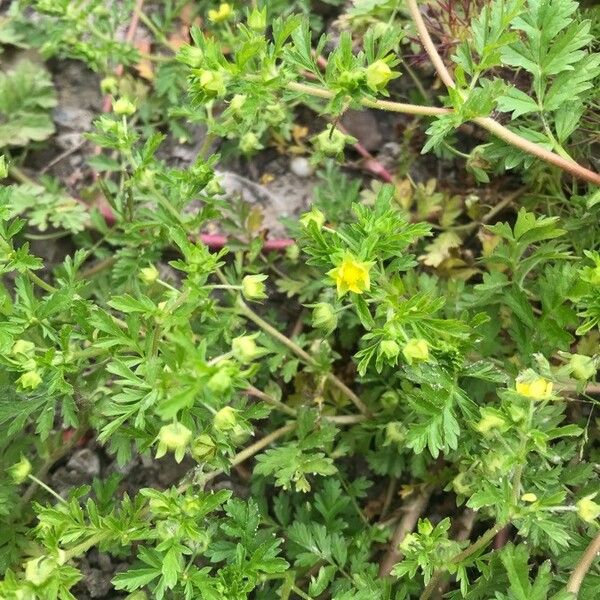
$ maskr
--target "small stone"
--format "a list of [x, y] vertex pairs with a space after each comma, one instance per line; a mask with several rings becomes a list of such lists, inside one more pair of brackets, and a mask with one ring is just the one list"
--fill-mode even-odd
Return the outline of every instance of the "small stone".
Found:
[[311, 176], [314, 172], [313, 168], [309, 161], [304, 157], [296, 156], [291, 159], [290, 164], [290, 170], [297, 176], [303, 178], [307, 178]]
[[100, 474], [100, 460], [97, 454], [96, 454], [91, 450], [86, 447], [75, 452], [69, 460], [66, 467], [79, 473], [95, 477]]

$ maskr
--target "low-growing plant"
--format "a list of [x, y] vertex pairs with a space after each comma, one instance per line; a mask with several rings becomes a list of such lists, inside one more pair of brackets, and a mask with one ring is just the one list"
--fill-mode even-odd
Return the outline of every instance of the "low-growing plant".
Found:
[[[98, 172], [87, 194], [102, 198], [94, 207], [70, 196], [52, 179], [33, 180], [23, 172], [21, 147], [45, 140], [54, 130], [49, 110], [57, 100], [44, 69], [24, 62], [0, 77], [1, 145], [0, 177], [17, 181], [0, 188], [0, 433], [0, 569], [0, 599], [77, 599], [87, 554], [95, 549], [124, 565], [110, 580], [115, 597], [193, 599], [355, 599], [451, 598], [525, 600], [596, 598], [600, 584], [597, 416], [600, 306], [599, 175], [587, 167], [592, 143], [582, 121], [597, 118], [598, 54], [593, 53], [591, 25], [572, 0], [497, 0], [469, 5], [473, 18], [445, 64], [414, 1], [399, 2], [355, 2], [361, 28], [343, 32], [333, 48], [326, 35], [315, 40], [306, 17], [284, 14], [280, 3], [210, 4], [175, 55], [168, 36], [186, 6], [170, 1], [152, 18], [140, 2], [108, 7], [98, 2], [25, 2], [9, 11], [10, 29], [0, 42], [40, 47], [45, 54], [79, 59], [100, 72], [111, 103], [87, 137], [100, 150], [89, 161]], [[275, 253], [250, 210], [235, 211], [225, 196], [211, 144], [216, 138], [229, 142], [228, 152], [250, 157], [269, 147], [299, 146], [296, 108], [303, 104], [324, 118], [324, 129], [303, 134], [320, 178], [312, 207], [289, 226], [291, 238]], [[336, 167], [355, 140], [339, 123], [343, 114], [355, 108], [374, 108], [430, 119], [424, 150], [458, 152], [479, 184], [469, 196], [436, 180], [414, 182], [410, 174], [368, 188]], [[416, 32], [447, 91], [442, 107], [390, 101], [401, 74], [403, 36]], [[53, 489], [47, 475], [90, 438], [117, 466], [112, 474], [66, 491]], [[182, 169], [160, 155], [166, 135], [183, 135], [198, 121], [210, 132], [192, 164]], [[131, 14], [145, 24], [165, 53], [151, 54], [115, 38], [124, 16]], [[138, 469], [144, 460], [183, 474], [172, 487], [127, 482], [127, 468]], [[29, 243], [48, 229], [70, 239], [65, 259], [44, 261]], [[130, 94], [132, 77], [121, 70], [142, 60], [164, 70], [141, 96]], [[495, 136], [465, 152], [454, 148], [461, 126], [470, 120]], [[199, 233], [227, 219], [227, 228], [241, 222], [245, 230], [217, 250]], [[485, 212], [485, 190], [493, 190], [497, 204]], [[311, 2], [293, 6], [310, 13]]]

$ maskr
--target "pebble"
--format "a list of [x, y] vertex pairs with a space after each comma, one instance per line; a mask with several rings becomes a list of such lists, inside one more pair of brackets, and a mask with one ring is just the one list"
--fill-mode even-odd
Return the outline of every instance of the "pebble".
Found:
[[311, 176], [314, 172], [314, 170], [308, 159], [304, 157], [296, 156], [291, 159], [290, 164], [290, 170], [297, 176], [303, 178], [307, 178]]

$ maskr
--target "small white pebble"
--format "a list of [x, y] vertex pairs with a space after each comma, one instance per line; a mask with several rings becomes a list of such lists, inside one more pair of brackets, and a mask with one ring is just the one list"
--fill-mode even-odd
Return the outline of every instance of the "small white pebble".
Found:
[[293, 173], [299, 177], [305, 178], [309, 177], [313, 174], [314, 170], [309, 161], [304, 157], [296, 156], [291, 159], [290, 164], [290, 168]]

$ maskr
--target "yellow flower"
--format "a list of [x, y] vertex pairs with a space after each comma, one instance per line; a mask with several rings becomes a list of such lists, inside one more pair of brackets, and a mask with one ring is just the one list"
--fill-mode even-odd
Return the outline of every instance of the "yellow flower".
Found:
[[233, 14], [233, 10], [230, 4], [226, 3], [220, 3], [218, 10], [212, 9], [208, 11], [208, 18], [211, 22], [216, 23], [222, 22], [228, 19]]
[[429, 344], [425, 339], [419, 338], [412, 338], [407, 341], [402, 351], [405, 358], [409, 364], [413, 364], [413, 362], [426, 361], [429, 359]]
[[521, 496], [521, 500], [524, 502], [532, 503], [537, 501], [537, 497], [536, 494], [529, 492], [530, 493], [526, 493]]
[[576, 504], [578, 515], [585, 521], [589, 523], [593, 523], [600, 515], [600, 505], [593, 501], [596, 494], [593, 494], [586, 496], [577, 502]]
[[375, 91], [378, 91], [384, 88], [391, 79], [395, 77], [394, 73], [390, 68], [387, 63], [382, 60], [377, 60], [366, 68], [366, 79], [368, 87]]
[[528, 398], [541, 400], [550, 398], [553, 390], [553, 383], [539, 376], [528, 379], [517, 379], [515, 387], [516, 391], [521, 395]]
[[347, 253], [344, 257], [340, 265], [329, 271], [328, 274], [335, 282], [337, 287], [338, 296], [342, 296], [349, 291], [360, 294], [370, 289], [370, 280], [369, 271], [371, 264], [357, 260], [352, 254]]
[[173, 423], [171, 424], [162, 426], [157, 436], [158, 446], [156, 454], [156, 458], [160, 458], [165, 455], [168, 450], [174, 452], [176, 462], [180, 463], [191, 440], [192, 436], [191, 430], [179, 423]]

